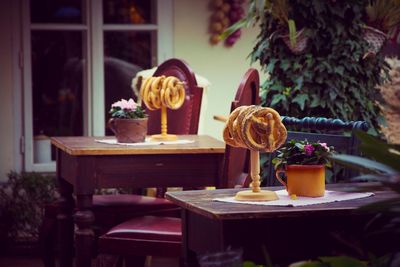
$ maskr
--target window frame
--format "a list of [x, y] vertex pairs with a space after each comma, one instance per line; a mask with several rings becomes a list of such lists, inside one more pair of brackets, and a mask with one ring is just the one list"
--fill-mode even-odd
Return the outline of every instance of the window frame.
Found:
[[56, 169], [55, 161], [47, 163], [34, 163], [34, 152], [32, 86], [31, 38], [31, 30], [72, 30], [85, 32], [82, 43], [83, 47], [83, 56], [87, 61], [87, 67], [84, 71], [83, 75], [88, 78], [83, 79], [84, 83], [83, 101], [84, 105], [83, 110], [83, 127], [84, 135], [93, 136], [103, 136], [105, 133], [105, 120], [104, 103], [105, 99], [104, 76], [104, 41], [103, 37], [105, 31], [157, 31], [157, 65], [169, 58], [173, 57], [173, 0], [155, 0], [157, 4], [157, 24], [134, 25], [112, 24], [103, 24], [102, 0], [86, 0], [86, 12], [84, 16], [88, 19], [83, 24], [39, 23], [31, 23], [30, 14], [30, 1], [23, 0], [19, 2], [21, 11], [22, 51], [20, 51], [19, 61], [23, 61], [22, 76], [22, 95], [16, 94], [16, 98], [22, 98], [18, 103], [23, 103], [22, 108], [23, 124], [21, 127], [22, 138], [20, 140], [20, 149], [23, 159], [24, 171], [47, 172], [54, 172]]

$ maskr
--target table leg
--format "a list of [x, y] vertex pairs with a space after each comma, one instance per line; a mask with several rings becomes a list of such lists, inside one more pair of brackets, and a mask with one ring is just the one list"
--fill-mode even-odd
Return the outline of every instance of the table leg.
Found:
[[189, 240], [188, 231], [189, 233], [188, 225], [188, 221], [189, 213], [186, 209], [182, 209], [181, 213], [182, 227], [182, 253], [183, 257], [181, 260], [181, 265], [186, 266], [198, 266], [196, 256], [196, 254], [192, 252], [189, 248]]
[[73, 189], [72, 185], [59, 177], [59, 188], [60, 196], [57, 202], [59, 212], [57, 216], [57, 238], [58, 242], [59, 254], [60, 267], [71, 267], [73, 259], [73, 232], [74, 226], [72, 216], [72, 211], [74, 207], [74, 200], [72, 195]]
[[77, 210], [74, 216], [74, 220], [78, 228], [76, 229], [75, 234], [75, 238], [76, 246], [75, 250], [76, 256], [76, 267], [86, 267], [91, 266], [91, 261], [94, 244], [94, 233], [91, 227], [94, 221], [94, 215], [91, 210], [92, 206], [92, 201], [93, 195], [91, 194], [85, 195], [81, 194], [77, 194]]
[[[222, 222], [219, 220], [214, 220], [184, 209], [182, 211], [182, 253], [184, 266], [190, 266], [188, 267], [198, 266], [198, 256], [212, 253], [225, 251], [226, 247], [224, 240], [224, 230]], [[198, 229], [207, 229], [206, 232], [201, 230]]]

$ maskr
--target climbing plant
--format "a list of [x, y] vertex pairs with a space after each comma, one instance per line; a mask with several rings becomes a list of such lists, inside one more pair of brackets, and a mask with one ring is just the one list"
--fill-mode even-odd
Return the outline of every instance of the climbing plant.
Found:
[[312, 116], [336, 117], [345, 120], [366, 120], [375, 130], [379, 130], [380, 111], [376, 101], [378, 94], [375, 86], [381, 82], [381, 70], [385, 68], [383, 57], [380, 53], [366, 57], [369, 48], [367, 43], [363, 38], [363, 22], [367, 0], [328, 1], [324, 0], [289, 0], [288, 4], [290, 9], [289, 18], [294, 20], [298, 32], [302, 30], [309, 40], [305, 49], [301, 54], [294, 54], [283, 41], [280, 31], [282, 25], [277, 19], [266, 12], [263, 19], [259, 19], [261, 31], [257, 38], [257, 42], [251, 54], [252, 62], [259, 61], [264, 71], [270, 75], [261, 88], [261, 93], [262, 104], [277, 109], [280, 114], [299, 117]]

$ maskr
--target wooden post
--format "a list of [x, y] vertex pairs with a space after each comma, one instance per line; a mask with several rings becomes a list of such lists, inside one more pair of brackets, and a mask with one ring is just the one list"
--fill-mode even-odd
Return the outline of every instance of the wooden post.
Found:
[[260, 185], [260, 162], [259, 157], [260, 159], [259, 151], [255, 150], [250, 150], [250, 173], [252, 180], [252, 190], [247, 190], [238, 192], [235, 197], [235, 200], [246, 201], [266, 201], [277, 200], [278, 198], [277, 194], [273, 191], [261, 190]]
[[161, 134], [162, 136], [166, 136], [167, 134], [167, 110], [166, 106], [162, 105], [161, 108]]
[[167, 133], [167, 107], [162, 104], [161, 107], [161, 134], [153, 135], [151, 137], [152, 140], [159, 141], [173, 141], [178, 139], [176, 135], [170, 134]]
[[260, 170], [260, 161], [259, 156], [260, 158], [259, 151], [251, 150], [250, 153], [250, 165], [251, 167], [250, 174], [252, 178], [252, 191], [256, 193], [260, 192], [261, 191], [260, 184], [260, 174], [259, 176]]

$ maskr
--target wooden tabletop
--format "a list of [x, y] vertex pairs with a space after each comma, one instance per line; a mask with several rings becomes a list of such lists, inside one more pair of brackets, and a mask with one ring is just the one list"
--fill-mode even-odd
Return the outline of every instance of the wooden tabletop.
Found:
[[224, 153], [225, 149], [225, 143], [209, 136], [203, 135], [181, 135], [177, 137], [180, 140], [193, 140], [193, 143], [183, 144], [154, 145], [132, 146], [116, 145], [97, 142], [94, 140], [107, 139], [113, 139], [116, 137], [90, 137], [86, 136], [72, 137], [51, 137], [51, 143], [58, 148], [71, 155], [123, 155], [146, 154], [187, 154], [210, 153]]
[[[191, 191], [167, 192], [166, 198], [181, 207], [204, 216], [214, 219], [228, 219], [271, 218], [294, 217], [298, 216], [341, 215], [354, 213], [356, 209], [364, 205], [374, 202], [391, 198], [397, 196], [394, 192], [388, 191], [376, 191], [374, 196], [365, 198], [329, 203], [303, 206], [297, 207], [275, 206], [269, 206], [245, 204], [239, 204], [213, 201], [214, 198], [226, 197], [230, 197], [234, 196], [236, 192], [243, 189], [220, 189], [218, 190], [203, 190]], [[332, 184], [327, 186], [328, 189], [340, 191], [346, 188], [356, 187], [356, 184]], [[269, 190], [278, 190], [283, 189], [282, 187], [270, 187]]]

